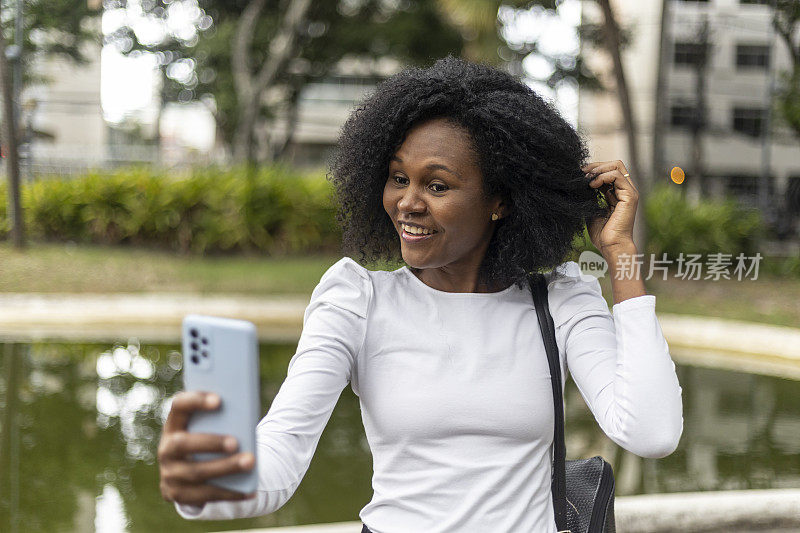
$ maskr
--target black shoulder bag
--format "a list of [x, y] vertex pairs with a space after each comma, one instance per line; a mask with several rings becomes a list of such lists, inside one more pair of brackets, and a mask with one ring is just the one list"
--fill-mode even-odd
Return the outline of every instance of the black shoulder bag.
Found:
[[614, 508], [614, 492], [615, 484], [611, 465], [601, 457], [597, 456], [587, 459], [565, 461], [566, 452], [564, 437], [564, 415], [560, 365], [554, 323], [549, 310], [547, 282], [543, 275], [537, 273], [529, 278], [535, 306], [549, 363], [555, 411], [554, 455], [553, 462], [552, 493], [556, 525], [559, 532], [584, 533], [615, 533]]

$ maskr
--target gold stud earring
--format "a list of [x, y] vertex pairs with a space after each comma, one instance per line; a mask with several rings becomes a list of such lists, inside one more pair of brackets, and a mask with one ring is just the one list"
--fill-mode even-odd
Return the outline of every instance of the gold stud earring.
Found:
[[495, 221], [499, 219], [499, 215], [495, 213], [493, 213], [491, 217], [492, 220]]

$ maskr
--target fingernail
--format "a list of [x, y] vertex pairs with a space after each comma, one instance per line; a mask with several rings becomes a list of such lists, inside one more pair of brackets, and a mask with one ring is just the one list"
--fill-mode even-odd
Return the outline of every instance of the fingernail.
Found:
[[252, 454], [246, 454], [239, 459], [239, 463], [240, 467], [244, 468], [248, 468], [252, 466], [253, 457]]
[[205, 402], [206, 406], [210, 408], [214, 408], [218, 406], [220, 402], [220, 399], [218, 395], [214, 394], [210, 394], [206, 396]]
[[237, 448], [237, 442], [235, 438], [231, 436], [229, 436], [224, 439], [223, 444], [224, 449], [229, 452], [234, 452]]

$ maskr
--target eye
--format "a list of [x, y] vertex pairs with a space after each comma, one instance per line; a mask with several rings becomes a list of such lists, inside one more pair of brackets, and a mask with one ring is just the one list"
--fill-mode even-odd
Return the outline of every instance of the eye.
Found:
[[[441, 189], [434, 189], [434, 193], [435, 192], [439, 193], [444, 192], [450, 188], [445, 185], [440, 183], [435, 183], [430, 186], [433, 187], [438, 187]], [[403, 176], [399, 175], [395, 175], [390, 178], [396, 182], [394, 183], [398, 183], [397, 179], [407, 179]]]

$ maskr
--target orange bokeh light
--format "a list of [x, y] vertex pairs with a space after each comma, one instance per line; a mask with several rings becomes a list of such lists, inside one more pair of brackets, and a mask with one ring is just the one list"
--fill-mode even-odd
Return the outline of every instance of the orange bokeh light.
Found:
[[676, 166], [671, 169], [670, 175], [671, 179], [674, 183], [679, 184], [683, 183], [685, 177], [685, 173], [681, 168]]

